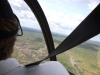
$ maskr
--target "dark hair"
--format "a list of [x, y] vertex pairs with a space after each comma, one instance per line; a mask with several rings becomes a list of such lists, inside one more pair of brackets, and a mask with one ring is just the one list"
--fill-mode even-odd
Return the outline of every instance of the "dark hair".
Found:
[[[16, 36], [11, 37], [6, 39], [0, 39], [0, 59], [5, 59], [10, 55], [12, 54], [14, 45], [16, 40]], [[8, 31], [9, 32], [18, 28], [18, 22], [15, 21], [11, 19], [7, 18], [0, 18], [0, 32], [4, 31]]]

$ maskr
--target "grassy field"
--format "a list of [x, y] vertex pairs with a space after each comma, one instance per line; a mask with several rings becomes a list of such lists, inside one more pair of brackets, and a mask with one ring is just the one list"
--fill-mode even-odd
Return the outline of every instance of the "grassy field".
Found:
[[[66, 68], [66, 69], [70, 71], [76, 75], [100, 75], [100, 50], [98, 45], [96, 44], [88, 43], [86, 42], [82, 44], [67, 51], [61, 54], [57, 55], [58, 62], [59, 60]], [[55, 43], [55, 45], [58, 45], [58, 43]], [[55, 37], [54, 39], [56, 39]], [[60, 40], [59, 38], [58, 40]]]
[[20, 37], [21, 36], [17, 37], [17, 39], [15, 45], [14, 49], [15, 47], [15, 49], [13, 53], [13, 57], [14, 57], [19, 61], [21, 65], [24, 65], [35, 62], [36, 61], [38, 61], [44, 58], [48, 55], [48, 53], [44, 39], [42, 34], [39, 32], [33, 31], [35, 32], [25, 30], [24, 33], [24, 35]]
[[[100, 51], [99, 42], [97, 43], [93, 41], [89, 41], [87, 42], [86, 42], [80, 45], [65, 52], [61, 54], [57, 55], [57, 57], [58, 61], [62, 63], [66, 68], [68, 70], [76, 75], [100, 75]], [[42, 34], [41, 33], [41, 32], [34, 30], [36, 31], [32, 31], [26, 30], [25, 29], [24, 34], [22, 37], [18, 37], [16, 42], [15, 49], [13, 55], [20, 63], [21, 64], [23, 65], [37, 61], [46, 57], [48, 54], [44, 39]], [[53, 36], [55, 47], [57, 47], [65, 38], [64, 36], [54, 35]], [[46, 62], [45, 60], [44, 62]]]

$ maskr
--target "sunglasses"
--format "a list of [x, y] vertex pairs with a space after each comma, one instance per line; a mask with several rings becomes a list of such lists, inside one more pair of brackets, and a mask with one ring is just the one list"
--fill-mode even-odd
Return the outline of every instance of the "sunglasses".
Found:
[[18, 31], [17, 36], [22, 36], [23, 35], [23, 31], [21, 26], [20, 23], [20, 22], [17, 16], [14, 14], [15, 17], [17, 22], [19, 23]]

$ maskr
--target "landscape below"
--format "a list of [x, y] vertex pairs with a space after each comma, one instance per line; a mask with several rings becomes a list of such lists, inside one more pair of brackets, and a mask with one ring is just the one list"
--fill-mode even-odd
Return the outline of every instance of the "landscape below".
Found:
[[[71, 49], [65, 52], [58, 55], [57, 56], [57, 60], [63, 64], [67, 70], [68, 70], [76, 75], [100, 75], [100, 43], [95, 41], [90, 41], [90, 40], [86, 42], [81, 44], [82, 45], [78, 45], [78, 46]], [[20, 37], [17, 37], [16, 43], [14, 48], [13, 57], [14, 57], [19, 61], [21, 65], [25, 65], [42, 59], [46, 57], [48, 54], [48, 53], [45, 42], [43, 36], [42, 32], [38, 30], [34, 29], [27, 28], [23, 27], [24, 35]], [[53, 38], [55, 46], [55, 49], [66, 37], [66, 36], [54, 33], [53, 34]], [[43, 63], [49, 61], [49, 59], [44, 61], [43, 62]]]

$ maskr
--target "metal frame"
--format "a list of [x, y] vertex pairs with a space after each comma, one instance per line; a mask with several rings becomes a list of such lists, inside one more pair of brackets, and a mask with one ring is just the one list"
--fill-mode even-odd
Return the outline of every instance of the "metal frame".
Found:
[[[30, 8], [36, 17], [39, 23], [44, 36], [44, 37], [47, 47], [49, 55], [55, 48], [54, 49], [54, 44], [51, 32], [46, 18], [42, 9], [37, 0], [24, 0]], [[49, 59], [52, 61], [56, 61], [56, 59], [57, 61], [56, 56], [54, 56]]]

